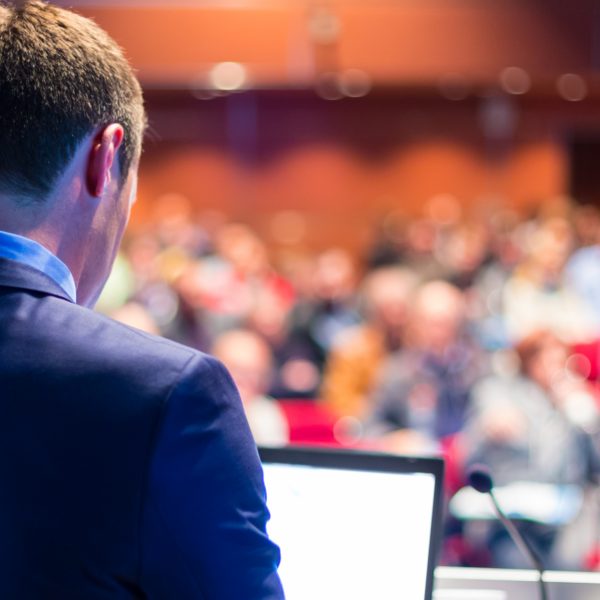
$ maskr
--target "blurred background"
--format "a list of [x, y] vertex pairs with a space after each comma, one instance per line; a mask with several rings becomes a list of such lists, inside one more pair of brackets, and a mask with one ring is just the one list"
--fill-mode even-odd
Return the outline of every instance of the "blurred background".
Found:
[[217, 355], [227, 366], [238, 386], [258, 444], [316, 444], [444, 456], [447, 463], [447, 519], [442, 564], [471, 566], [529, 567], [490, 515], [488, 505], [463, 487], [465, 468], [474, 463], [488, 464], [499, 488], [498, 496], [551, 568], [593, 570], [600, 569], [600, 389], [597, 382], [600, 348], [600, 5], [597, 0], [222, 0], [94, 0], [60, 3], [94, 19], [123, 46], [144, 88], [149, 124], [140, 171], [138, 196], [120, 254], [97, 309], [123, 322]]

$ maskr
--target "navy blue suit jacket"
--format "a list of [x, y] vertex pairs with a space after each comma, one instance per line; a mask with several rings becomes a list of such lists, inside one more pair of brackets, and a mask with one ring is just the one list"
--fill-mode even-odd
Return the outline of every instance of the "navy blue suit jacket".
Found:
[[109, 600], [141, 598], [152, 600], [272, 600], [284, 598], [276, 570], [280, 551], [266, 536], [267, 512], [261, 466], [237, 391], [227, 371], [218, 361], [196, 351], [128, 327], [72, 303], [61, 288], [48, 276], [22, 263], [0, 258], [0, 597], [4, 600]]

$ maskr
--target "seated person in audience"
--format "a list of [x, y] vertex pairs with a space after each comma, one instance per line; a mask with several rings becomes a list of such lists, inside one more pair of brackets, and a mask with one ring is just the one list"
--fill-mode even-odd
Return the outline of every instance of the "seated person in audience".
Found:
[[485, 226], [481, 223], [461, 223], [448, 232], [447, 236], [440, 245], [440, 259], [448, 271], [446, 279], [461, 290], [465, 291], [474, 286], [483, 264], [488, 255], [489, 235]]
[[464, 301], [462, 293], [448, 282], [436, 281], [424, 285], [417, 292], [410, 316], [407, 334], [407, 346], [391, 356], [384, 370], [382, 379], [373, 396], [374, 407], [366, 432], [372, 436], [385, 436], [384, 445], [393, 451], [410, 452], [435, 451], [439, 439], [459, 432], [463, 425], [471, 386], [484, 375], [485, 357], [462, 332], [464, 321]]
[[178, 282], [178, 291], [187, 306], [193, 310], [207, 338], [212, 341], [220, 334], [226, 331], [244, 326], [255, 304], [257, 296], [266, 288], [277, 294], [284, 302], [293, 303], [295, 295], [292, 286], [274, 270], [269, 261], [268, 253], [264, 243], [253, 230], [243, 224], [231, 223], [221, 228], [216, 237], [216, 254], [202, 258], [189, 266], [182, 274]]
[[265, 393], [269, 388], [272, 372], [272, 354], [266, 342], [255, 333], [247, 330], [232, 330], [219, 336], [214, 342], [212, 354], [227, 367], [239, 391], [247, 418], [255, 440], [258, 445], [274, 446], [285, 445], [289, 439], [288, 425], [283, 410]]
[[375, 223], [369, 233], [369, 241], [364, 258], [364, 262], [368, 271], [403, 263], [408, 247], [408, 228], [410, 223], [407, 217], [398, 210], [392, 210], [379, 221]]
[[528, 256], [517, 268], [505, 287], [503, 297], [507, 332], [512, 342], [518, 342], [537, 330], [550, 330], [567, 343], [587, 342], [598, 336], [598, 321], [592, 309], [568, 282], [564, 282], [563, 271], [573, 245], [573, 237], [570, 224], [564, 219], [552, 218], [538, 226], [530, 237]]
[[389, 354], [398, 350], [402, 345], [405, 327], [407, 323], [409, 302], [418, 282], [416, 275], [406, 268], [389, 266], [380, 268], [370, 273], [362, 284], [362, 300], [365, 323], [353, 327], [342, 332], [333, 344], [326, 366], [321, 396], [340, 416], [352, 416], [361, 420], [367, 415], [370, 409], [369, 403], [373, 386], [378, 378], [380, 370]]
[[320, 354], [301, 332], [290, 330], [290, 314], [292, 306], [269, 288], [265, 288], [258, 294], [252, 311], [248, 320], [248, 327], [260, 335], [270, 346], [273, 359], [273, 374], [268, 394], [277, 399], [315, 399], [321, 380], [320, 368], [321, 362]]
[[[600, 417], [593, 389], [578, 368], [578, 355], [569, 358], [570, 353], [566, 345], [550, 332], [535, 332], [526, 337], [516, 348], [520, 361], [520, 369], [513, 375], [493, 376], [482, 381], [473, 388], [471, 410], [464, 433], [464, 440], [468, 453], [467, 464], [485, 464], [490, 468], [495, 484], [501, 486], [520, 481], [562, 485], [570, 484], [585, 485], [591, 472], [598, 471], [598, 460], [591, 435], [600, 430]], [[497, 567], [529, 568], [529, 564], [518, 552], [499, 525], [494, 524], [490, 529], [487, 541]], [[559, 566], [551, 553], [557, 531], [555, 527], [526, 522], [525, 532], [550, 568]]]
[[343, 331], [361, 322], [357, 309], [356, 286], [356, 274], [353, 260], [347, 251], [337, 248], [332, 248], [322, 253], [317, 257], [311, 275], [310, 296], [298, 302], [290, 315], [290, 333], [298, 342], [311, 349], [314, 356], [318, 357], [319, 378], [321, 377], [327, 354], [335, 338]]
[[439, 225], [430, 219], [420, 219], [411, 223], [408, 229], [408, 247], [407, 251], [402, 258], [402, 264], [416, 273], [422, 281], [430, 281], [447, 278], [448, 274], [447, 268], [441, 264], [435, 254], [436, 246], [439, 239]]
[[521, 249], [517, 235], [519, 223], [517, 215], [506, 210], [493, 214], [489, 224], [490, 237], [489, 250], [486, 258], [478, 270], [470, 289], [466, 292], [468, 296], [470, 329], [481, 347], [487, 350], [495, 350], [510, 347], [504, 316], [503, 291], [521, 257]]

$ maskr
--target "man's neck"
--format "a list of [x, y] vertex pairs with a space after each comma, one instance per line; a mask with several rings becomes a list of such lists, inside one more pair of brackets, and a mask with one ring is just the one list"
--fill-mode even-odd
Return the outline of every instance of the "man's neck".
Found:
[[61, 261], [67, 268], [71, 275], [77, 290], [81, 272], [77, 270], [77, 263], [72, 260], [73, 253], [69, 243], [69, 237], [56, 226], [54, 215], [50, 214], [48, 208], [40, 202], [18, 203], [13, 199], [0, 196], [0, 231], [22, 237], [37, 243]]

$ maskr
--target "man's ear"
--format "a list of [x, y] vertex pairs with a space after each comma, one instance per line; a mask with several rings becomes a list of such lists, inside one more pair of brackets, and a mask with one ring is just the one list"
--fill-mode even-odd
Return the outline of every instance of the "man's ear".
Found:
[[111, 180], [111, 168], [115, 159], [118, 150], [122, 142], [124, 133], [122, 126], [116, 123], [110, 125], [99, 131], [92, 141], [92, 147], [90, 152], [86, 176], [86, 184], [88, 191], [92, 197], [101, 197], [106, 186]]

